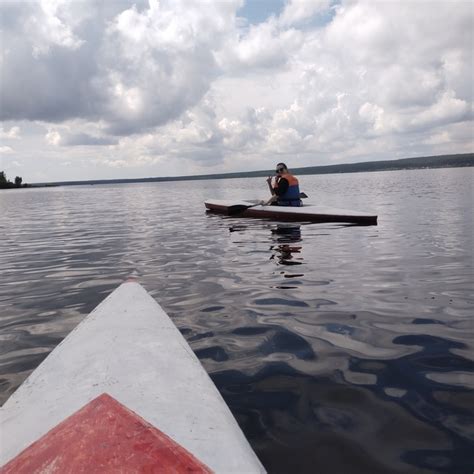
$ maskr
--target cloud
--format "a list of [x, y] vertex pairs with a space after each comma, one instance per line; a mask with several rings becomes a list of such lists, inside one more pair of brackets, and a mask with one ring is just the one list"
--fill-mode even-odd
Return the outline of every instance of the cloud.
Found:
[[118, 159], [119, 160], [105, 160], [101, 161], [101, 164], [113, 168], [125, 168], [129, 166], [133, 166], [135, 165], [126, 160], [122, 160]]
[[47, 143], [54, 146], [74, 147], [83, 146], [107, 146], [116, 145], [120, 142], [116, 137], [108, 136], [101, 136], [94, 134], [87, 133], [86, 131], [72, 132], [71, 129], [77, 130], [82, 128], [86, 129], [91, 128], [90, 124], [75, 123], [73, 127], [72, 126], [64, 125], [60, 127], [49, 128], [44, 138]]
[[374, 132], [382, 132], [386, 129], [386, 125], [384, 119], [384, 109], [377, 105], [366, 102], [359, 108], [359, 116], [363, 122], [367, 123], [371, 127]]
[[86, 133], [79, 133], [75, 134], [71, 134], [61, 137], [60, 144], [63, 146], [103, 146], [116, 145], [119, 140], [113, 137], [102, 136], [96, 136], [90, 135]]
[[21, 18], [13, 24], [6, 23], [6, 46], [3, 58], [5, 74], [3, 89], [4, 101], [0, 116], [4, 120], [38, 120], [58, 122], [74, 118], [103, 121], [111, 134], [122, 135], [141, 132], [174, 119], [201, 100], [218, 72], [218, 68], [213, 52], [219, 45], [219, 39], [232, 24], [239, 2], [201, 2], [198, 8], [188, 8], [187, 2], [150, 2], [148, 6], [141, 8], [134, 5], [111, 17], [95, 2], [90, 3], [91, 15], [83, 15], [79, 20], [65, 13], [70, 2], [55, 1], [38, 4], [25, 3], [3, 8], [16, 10]]
[[163, 124], [176, 118], [186, 110], [199, 102], [217, 73], [217, 66], [213, 54], [213, 45], [210, 39], [214, 34], [219, 37], [220, 22], [225, 20], [225, 15], [219, 17], [220, 9], [213, 9], [211, 4], [203, 4], [201, 9], [188, 9], [185, 3], [178, 2], [171, 6], [164, 3], [150, 3], [150, 8], [141, 12], [132, 7], [116, 17], [107, 30], [102, 47], [102, 66], [103, 74], [96, 81], [97, 90], [105, 91], [104, 104], [105, 118], [111, 134], [123, 135], [143, 131]]
[[[288, 106], [268, 111], [274, 118], [267, 121], [266, 149], [272, 150], [285, 136], [289, 156], [303, 152], [340, 152], [339, 159], [344, 159], [356, 147], [370, 155], [385, 136], [385, 143], [398, 147], [406, 133], [424, 133], [452, 123], [472, 120], [472, 88], [467, 83], [472, 84], [472, 47], [469, 38], [473, 19], [472, 12], [464, 2], [457, 11], [444, 2], [436, 10], [422, 2], [399, 8], [388, 2], [379, 3], [363, 2], [346, 2], [337, 8], [334, 18], [326, 28], [304, 31], [304, 42], [292, 57], [286, 72], [287, 80], [293, 84], [293, 95], [288, 94]], [[455, 36], [439, 34], [442, 30], [456, 31]], [[278, 81], [278, 72], [272, 75], [271, 85]], [[381, 137], [376, 143], [373, 137]], [[426, 152], [437, 152], [433, 149]]]
[[11, 147], [7, 146], [0, 146], [0, 154], [10, 154], [14, 152], [14, 151]]
[[472, 117], [472, 110], [467, 102], [459, 99], [455, 96], [455, 92], [451, 90], [448, 90], [443, 92], [436, 102], [429, 107], [414, 115], [410, 123], [411, 127], [431, 128], [433, 127], [465, 120]]
[[0, 139], [19, 139], [20, 137], [20, 127], [16, 126], [14, 126], [7, 130], [2, 127], [0, 127]]
[[45, 136], [45, 139], [48, 144], [56, 146], [60, 146], [62, 138], [60, 133], [56, 130], [51, 128]]
[[70, 25], [67, 24], [61, 16], [61, 3], [56, 0], [41, 0], [37, 6], [37, 10], [35, 15], [30, 15], [25, 23], [25, 27], [35, 39], [32, 52], [34, 58], [38, 58], [49, 53], [52, 46], [57, 46], [68, 49], [75, 50], [82, 45], [84, 41], [75, 36]]
[[[302, 166], [337, 160], [381, 158], [413, 149], [430, 155], [453, 147], [452, 152], [472, 149], [473, 83], [472, 27], [474, 20], [470, 2], [428, 2], [316, 1], [292, 0], [256, 25], [238, 18], [242, 0], [189, 2], [184, 0], [136, 1], [119, 0], [112, 2], [50, 0], [39, 2], [2, 2], [0, 20], [4, 43], [1, 54], [2, 80], [0, 118], [9, 124], [0, 130], [0, 137], [6, 141], [21, 136], [17, 123], [22, 120], [21, 138], [14, 145], [26, 143], [47, 153], [63, 154], [73, 170], [81, 157], [87, 164], [91, 149], [97, 150], [98, 162], [107, 168], [141, 169], [148, 172], [159, 166], [160, 172], [187, 173], [211, 166], [217, 171], [273, 166], [274, 158]], [[41, 137], [22, 125], [33, 122], [43, 130]]]
[[309, 20], [315, 15], [326, 11], [330, 8], [331, 2], [330, 0], [290, 0], [286, 5], [278, 20], [282, 26], [291, 26]]
[[266, 22], [250, 26], [243, 36], [233, 38], [229, 40], [226, 48], [218, 52], [216, 56], [221, 67], [227, 72], [237, 71], [242, 73], [249, 70], [274, 70], [285, 66], [290, 59], [292, 54], [300, 47], [304, 40], [304, 37], [300, 31], [293, 29], [281, 29], [275, 18], [271, 18]]
[[[54, 8], [44, 8], [46, 4], [34, 2], [5, 2], [1, 4], [2, 56], [2, 105], [0, 115], [0, 120], [31, 120], [60, 121], [84, 115], [87, 105], [92, 98], [88, 96], [87, 77], [95, 68], [91, 45], [65, 33], [71, 29], [58, 16], [54, 16], [53, 12], [59, 15], [60, 3]], [[53, 24], [53, 18], [57, 20], [56, 28]]]
[[451, 135], [446, 131], [442, 131], [442, 132], [434, 134], [430, 136], [426, 139], [424, 141], [425, 144], [430, 145], [437, 145], [449, 143], [451, 140]]

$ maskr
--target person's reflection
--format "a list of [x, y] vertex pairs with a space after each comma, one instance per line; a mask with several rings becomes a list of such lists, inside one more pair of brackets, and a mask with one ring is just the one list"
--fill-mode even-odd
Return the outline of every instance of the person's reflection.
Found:
[[276, 259], [279, 264], [286, 265], [302, 265], [302, 259], [299, 255], [302, 247], [294, 244], [302, 241], [301, 233], [301, 229], [299, 225], [279, 225], [275, 228], [271, 229], [273, 240], [278, 243], [270, 247], [272, 254], [270, 259]]

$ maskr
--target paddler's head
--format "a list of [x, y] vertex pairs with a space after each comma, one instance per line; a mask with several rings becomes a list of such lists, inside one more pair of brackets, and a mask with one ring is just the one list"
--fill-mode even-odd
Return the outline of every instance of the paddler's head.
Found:
[[287, 167], [285, 163], [278, 163], [276, 167], [276, 174], [280, 176], [287, 173], [288, 171]]

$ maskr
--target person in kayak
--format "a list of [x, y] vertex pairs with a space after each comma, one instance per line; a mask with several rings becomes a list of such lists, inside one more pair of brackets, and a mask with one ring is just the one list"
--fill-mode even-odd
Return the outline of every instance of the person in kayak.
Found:
[[266, 205], [292, 206], [297, 207], [301, 206], [302, 202], [300, 198], [300, 192], [298, 179], [288, 171], [288, 169], [285, 163], [278, 163], [276, 167], [276, 178], [268, 177], [267, 181], [272, 197], [267, 201]]

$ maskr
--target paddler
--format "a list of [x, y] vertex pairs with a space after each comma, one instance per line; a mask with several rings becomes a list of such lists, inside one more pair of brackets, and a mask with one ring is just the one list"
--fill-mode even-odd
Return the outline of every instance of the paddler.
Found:
[[302, 205], [302, 202], [300, 198], [300, 192], [298, 179], [290, 173], [285, 163], [278, 163], [276, 167], [276, 177], [267, 177], [267, 181], [272, 197], [264, 204], [268, 205], [291, 206], [298, 207]]

